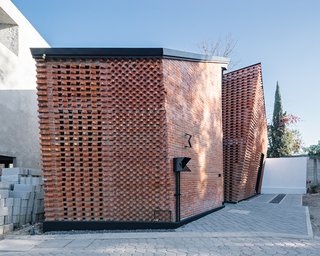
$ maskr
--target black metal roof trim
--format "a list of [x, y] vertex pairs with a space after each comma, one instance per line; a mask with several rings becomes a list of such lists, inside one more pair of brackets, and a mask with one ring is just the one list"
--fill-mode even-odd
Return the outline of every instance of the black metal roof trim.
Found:
[[34, 58], [40, 57], [63, 58], [119, 58], [117, 57], [126, 58], [162, 58], [177, 59], [199, 61], [214, 62], [226, 64], [230, 61], [226, 58], [220, 57], [215, 57], [194, 53], [175, 50], [164, 48], [31, 48], [31, 52]]
[[261, 62], [260, 62], [247, 66], [234, 70], [230, 71], [226, 73], [224, 73], [224, 75], [228, 75], [233, 73], [236, 72], [241, 71], [241, 70], [249, 68], [254, 66], [261, 65]]

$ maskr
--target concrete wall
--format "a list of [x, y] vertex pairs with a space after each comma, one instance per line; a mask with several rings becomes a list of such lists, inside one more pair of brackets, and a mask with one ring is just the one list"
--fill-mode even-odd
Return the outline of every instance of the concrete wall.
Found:
[[309, 158], [307, 162], [307, 184], [308, 188], [311, 186], [320, 184], [320, 158]]
[[282, 193], [291, 194], [302, 194], [306, 193], [306, 170], [308, 157], [288, 157], [286, 158], [269, 158], [266, 160], [265, 169], [262, 185], [262, 193], [269, 194]]
[[16, 157], [15, 166], [37, 167], [38, 169], [40, 166], [40, 150], [39, 133], [37, 111], [37, 98], [35, 90], [0, 90], [0, 107], [1, 111], [0, 118], [0, 155], [11, 156]]
[[0, 33], [1, 37], [0, 42], [0, 107], [1, 111], [0, 120], [0, 155], [16, 157], [15, 166], [35, 168], [40, 168], [40, 154], [39, 135], [37, 115], [36, 80], [35, 62], [30, 52], [30, 47], [49, 47], [45, 41], [12, 3], [10, 0], [0, 0]]

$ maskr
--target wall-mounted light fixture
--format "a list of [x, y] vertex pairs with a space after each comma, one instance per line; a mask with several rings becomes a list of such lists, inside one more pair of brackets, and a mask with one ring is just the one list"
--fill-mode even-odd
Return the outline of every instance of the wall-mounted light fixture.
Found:
[[173, 164], [174, 172], [188, 172], [192, 171], [188, 168], [187, 164], [191, 159], [192, 158], [186, 157], [179, 157], [177, 158], [173, 158]]

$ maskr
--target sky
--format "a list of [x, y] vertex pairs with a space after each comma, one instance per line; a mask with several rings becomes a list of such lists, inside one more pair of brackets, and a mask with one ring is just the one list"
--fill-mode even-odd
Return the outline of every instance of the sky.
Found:
[[320, 138], [320, 29], [320, 0], [224, 0], [72, 0], [11, 0], [52, 47], [162, 47], [186, 51], [199, 52], [199, 45], [203, 42], [213, 42], [231, 35], [237, 43], [234, 53], [234, 59], [239, 61], [235, 69], [261, 62], [263, 71], [263, 80], [267, 114], [267, 119], [271, 120], [272, 116], [276, 84], [278, 80], [284, 109], [288, 113], [301, 117], [301, 121], [294, 127], [300, 130], [305, 146], [316, 144]]

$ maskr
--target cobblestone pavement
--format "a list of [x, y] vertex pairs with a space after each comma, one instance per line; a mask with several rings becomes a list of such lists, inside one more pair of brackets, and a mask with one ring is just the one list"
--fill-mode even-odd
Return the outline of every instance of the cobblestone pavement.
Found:
[[22, 240], [2, 240], [7, 243], [7, 250], [3, 247], [0, 256], [21, 255], [28, 255], [32, 256], [43, 255], [131, 255], [219, 255], [223, 256], [250, 255], [256, 256], [261, 255], [294, 255], [319, 256], [320, 248], [320, 240], [314, 239], [306, 239], [284, 238], [260, 237], [206, 237], [200, 234], [196, 234], [186, 237], [173, 237], [165, 235], [154, 238], [117, 238], [103, 239], [96, 235], [86, 235], [82, 238], [68, 239], [45, 239], [41, 241], [37, 240], [27, 240], [26, 238]]
[[[0, 255], [30, 255], [34, 256], [41, 255], [138, 255], [219, 255], [223, 256], [234, 255], [302, 255], [311, 256], [320, 255], [320, 239], [311, 236], [306, 215], [306, 208], [301, 206], [301, 196], [288, 195], [280, 204], [275, 205], [268, 203], [274, 196], [265, 195], [234, 205], [227, 205], [225, 209], [207, 216], [172, 232], [146, 232], [112, 233], [61, 234], [33, 236], [8, 236], [0, 242]], [[253, 223], [258, 221], [262, 222], [261, 226]], [[277, 218], [275, 222], [272, 217]], [[253, 218], [251, 222], [249, 217]]]
[[193, 231], [214, 232], [255, 232], [264, 233], [287, 234], [301, 236], [306, 236], [311, 235], [311, 226], [307, 207], [302, 206], [302, 195], [288, 195], [278, 204], [268, 203], [277, 195], [261, 195], [250, 200], [241, 202], [237, 204], [227, 204], [225, 208], [212, 214], [208, 215], [177, 230], [177, 232]]

